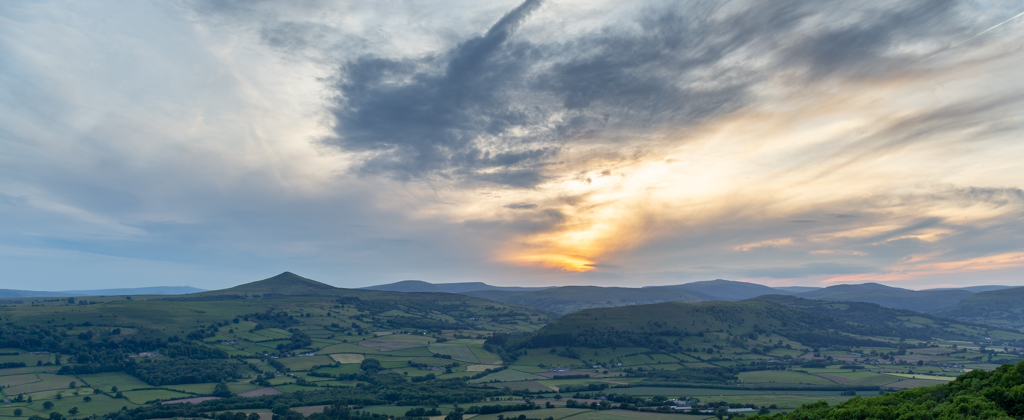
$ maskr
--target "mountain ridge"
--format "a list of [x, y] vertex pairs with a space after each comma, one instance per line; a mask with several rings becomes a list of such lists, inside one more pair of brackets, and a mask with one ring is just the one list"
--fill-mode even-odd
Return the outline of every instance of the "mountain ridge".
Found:
[[98, 296], [121, 296], [144, 295], [179, 295], [204, 292], [208, 290], [187, 286], [149, 286], [151, 287], [129, 288], [96, 289], [58, 291], [41, 291], [10, 289], [0, 289], [0, 299], [5, 298], [31, 298], [54, 297], [75, 297]]
[[481, 282], [439, 283], [431, 283], [419, 280], [405, 280], [393, 283], [363, 287], [364, 290], [392, 291], [399, 292], [429, 292], [452, 293], [461, 293], [488, 290], [513, 291], [531, 291], [547, 289], [552, 287], [518, 287], [494, 286]]

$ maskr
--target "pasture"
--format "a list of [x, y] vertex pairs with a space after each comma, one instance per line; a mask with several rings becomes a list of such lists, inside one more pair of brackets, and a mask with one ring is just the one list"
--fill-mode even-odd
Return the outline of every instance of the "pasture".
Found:
[[363, 354], [343, 353], [337, 354], [331, 354], [330, 357], [336, 362], [343, 364], [355, 364], [360, 363], [364, 360], [365, 356]]
[[115, 385], [119, 391], [128, 391], [143, 388], [149, 388], [151, 386], [131, 375], [121, 372], [108, 372], [104, 373], [80, 375], [81, 380], [89, 386], [106, 392], [110, 392]]
[[469, 380], [470, 383], [485, 383], [497, 381], [500, 382], [525, 381], [531, 381], [544, 380], [549, 379], [542, 376], [524, 372], [508, 369], [493, 373], [492, 373], [481, 378]]
[[129, 401], [136, 404], [143, 404], [155, 400], [167, 400], [190, 397], [190, 395], [185, 393], [164, 389], [149, 389], [147, 390], [140, 390], [123, 392], [124, 397]]
[[430, 344], [428, 348], [432, 352], [438, 354], [448, 355], [452, 357], [452, 359], [469, 363], [481, 363], [474, 353], [464, 344], [438, 344]]

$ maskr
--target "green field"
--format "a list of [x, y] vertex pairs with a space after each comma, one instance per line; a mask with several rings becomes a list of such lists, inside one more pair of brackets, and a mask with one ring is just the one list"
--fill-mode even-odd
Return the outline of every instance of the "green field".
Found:
[[343, 353], [338, 354], [331, 354], [330, 357], [338, 363], [345, 364], [351, 364], [360, 363], [364, 360], [365, 356], [361, 354]]
[[31, 405], [20, 404], [9, 407], [0, 407], [0, 417], [9, 418], [18, 418], [13, 416], [13, 410], [16, 408], [22, 408], [24, 418], [34, 415], [38, 415], [42, 417], [48, 417], [50, 412], [67, 413], [67, 411], [73, 407], [78, 407], [81, 411], [80, 417], [92, 413], [106, 413], [115, 412], [124, 407], [131, 409], [137, 407], [137, 405], [125, 399], [117, 399], [104, 396], [100, 396], [92, 395], [90, 403], [84, 401], [85, 396], [72, 397], [66, 397], [60, 400], [47, 400], [54, 404], [53, 410], [44, 410], [41, 403], [35, 403]]
[[217, 384], [213, 383], [202, 383], [200, 384], [169, 385], [167, 385], [162, 388], [186, 393], [203, 395], [213, 393]]
[[561, 366], [565, 367], [582, 364], [580, 360], [561, 356], [540, 351], [538, 351], [543, 349], [531, 350], [525, 355], [520, 356], [516, 362], [518, 364], [533, 366], [537, 366], [541, 365], [548, 366]]
[[31, 374], [36, 377], [36, 381], [29, 381], [30, 377], [22, 375], [17, 376], [17, 380], [20, 384], [4, 388], [4, 393], [8, 395], [27, 394], [45, 391], [66, 389], [70, 387], [70, 382], [75, 381], [79, 385], [84, 384], [82, 380], [76, 377], [43, 373]]
[[482, 344], [473, 343], [475, 344], [467, 344], [467, 347], [471, 350], [473, 354], [479, 361], [479, 363], [488, 364], [501, 364], [502, 362], [501, 358], [497, 355], [493, 353], [489, 352], [485, 350]]
[[295, 357], [282, 358], [278, 360], [287, 368], [296, 371], [303, 371], [308, 370], [315, 366], [320, 366], [333, 365], [334, 361], [330, 356], [318, 355], [317, 356]]
[[541, 392], [554, 392], [558, 391], [558, 387], [550, 384], [550, 381], [514, 381], [510, 382], [490, 383], [486, 386], [497, 388], [502, 388], [507, 387], [513, 390], [524, 390], [536, 393]]
[[813, 375], [789, 371], [754, 371], [752, 372], [743, 372], [739, 374], [740, 381], [747, 383], [777, 383], [800, 384], [829, 385], [835, 383], [828, 379]]
[[79, 378], [91, 387], [107, 392], [111, 391], [112, 387], [116, 386], [121, 391], [128, 391], [143, 388], [148, 388], [152, 386], [132, 376], [122, 372], [110, 372], [106, 373], [83, 375]]
[[446, 344], [448, 343], [438, 344], [429, 344], [429, 350], [436, 354], [448, 355], [452, 357], [452, 359], [469, 363], [481, 363], [474, 353], [464, 344]]
[[478, 379], [470, 380], [470, 383], [484, 383], [496, 381], [502, 382], [521, 381], [527, 381], [546, 380], [547, 378], [529, 373], [508, 369], [493, 373]]
[[154, 400], [167, 400], [190, 397], [190, 395], [180, 392], [170, 390], [159, 389], [155, 390], [140, 390], [124, 392], [124, 397], [135, 404], [142, 404]]

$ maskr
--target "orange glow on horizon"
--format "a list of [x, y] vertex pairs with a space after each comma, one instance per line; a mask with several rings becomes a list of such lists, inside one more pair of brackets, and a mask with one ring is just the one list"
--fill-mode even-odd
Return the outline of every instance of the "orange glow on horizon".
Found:
[[551, 269], [558, 269], [563, 271], [582, 272], [586, 272], [594, 269], [594, 262], [584, 258], [557, 254], [544, 254], [540, 255], [532, 255], [516, 257], [509, 259], [510, 262], [518, 264], [533, 265]]

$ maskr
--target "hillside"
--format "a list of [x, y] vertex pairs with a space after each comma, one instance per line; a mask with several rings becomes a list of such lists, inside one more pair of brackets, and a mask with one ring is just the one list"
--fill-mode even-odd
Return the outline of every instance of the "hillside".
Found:
[[954, 340], [978, 340], [990, 335], [989, 328], [981, 325], [959, 322], [955, 320], [908, 310], [888, 308], [876, 304], [863, 302], [834, 302], [779, 295], [763, 295], [750, 300], [775, 303], [814, 313], [877, 329], [874, 333], [926, 340], [933, 338], [940, 338]]
[[942, 288], [926, 289], [926, 291], [958, 290], [964, 290], [976, 293], [1001, 290], [1014, 288], [1016, 286], [994, 285], [981, 285], [979, 286], [971, 286], [959, 288]]
[[707, 296], [699, 296], [679, 290], [664, 288], [634, 288], [583, 286], [566, 286], [530, 292], [489, 291], [466, 292], [465, 295], [532, 307], [556, 314], [563, 315], [584, 309], [602, 307], [614, 307], [630, 305], [638, 305], [671, 301], [694, 302], [706, 300]]
[[432, 283], [416, 280], [407, 280], [388, 284], [371, 286], [363, 289], [370, 290], [404, 292], [423, 292], [446, 293], [462, 293], [476, 291], [492, 290], [501, 291], [533, 291], [546, 289], [546, 287], [508, 287], [494, 286], [481, 282], [445, 283]]
[[[905, 332], [906, 327], [902, 325], [859, 324], [836, 317], [814, 313], [789, 306], [761, 301], [727, 302], [716, 301], [692, 303], [672, 302], [610, 308], [593, 308], [572, 313], [553, 321], [538, 331], [528, 342], [528, 347], [573, 346], [598, 348], [624, 346], [657, 347], [678, 338], [705, 337], [699, 341], [707, 341], [708, 334], [715, 336], [718, 345], [729, 348], [734, 355], [749, 354], [749, 349], [763, 344], [765, 338], [774, 341], [779, 339], [809, 351], [816, 348], [842, 346], [896, 347], [894, 338]], [[976, 340], [988, 332], [984, 329], [971, 331]], [[921, 334], [924, 341], [936, 338]], [[964, 338], [971, 334], [965, 333], [955, 338]], [[684, 352], [681, 348], [669, 352]]]
[[917, 291], [887, 286], [875, 283], [867, 283], [863, 284], [852, 284], [832, 286], [817, 290], [801, 293], [794, 295], [803, 298], [833, 301], [842, 301], [874, 303], [888, 308], [903, 309], [921, 312], [931, 312], [954, 307], [963, 299], [974, 294], [966, 290], [933, 290]]
[[943, 316], [966, 321], [989, 324], [1007, 328], [1024, 329], [1024, 286], [1001, 290], [981, 292], [964, 299], [955, 307], [940, 311], [936, 314]]
[[[521, 367], [570, 367], [581, 371], [589, 367], [609, 367], [643, 379], [632, 386], [712, 386], [739, 389], [897, 389], [941, 383], [956, 376], [948, 367], [972, 363], [996, 364], [1020, 360], [1016, 353], [1024, 343], [1024, 334], [945, 323], [935, 317], [863, 303], [852, 305], [802, 299], [775, 295], [772, 299], [789, 302], [790, 306], [758, 300], [735, 302], [671, 302], [610, 308], [593, 308], [571, 313], [549, 323], [534, 334], [522, 336], [496, 334], [488, 343]], [[1009, 349], [997, 352], [964, 348], [971, 342]], [[915, 328], [922, 328], [909, 337], [905, 334]], [[928, 380], [914, 377], [928, 372]], [[851, 322], [847, 317], [857, 318], [864, 323]], [[929, 336], [928, 332], [935, 332], [943, 337]]]
[[767, 294], [791, 294], [784, 290], [753, 283], [724, 280], [718, 279], [719, 280], [702, 281], [670, 286], [665, 286], [645, 287], [648, 289], [669, 289], [682, 291], [693, 295], [704, 296], [709, 300], [736, 301], [743, 300]]
[[727, 331], [732, 334], [745, 334], [757, 328], [766, 330], [783, 328], [813, 330], [834, 328], [843, 324], [838, 320], [766, 302], [749, 301], [745, 302], [700, 302], [694, 303], [672, 302], [611, 308], [595, 308], [572, 313], [553, 321], [537, 332], [538, 336], [566, 334], [577, 334], [581, 331], [607, 331], [612, 330], [648, 334], [660, 334], [666, 332], [682, 335], [692, 335], [702, 332]]

